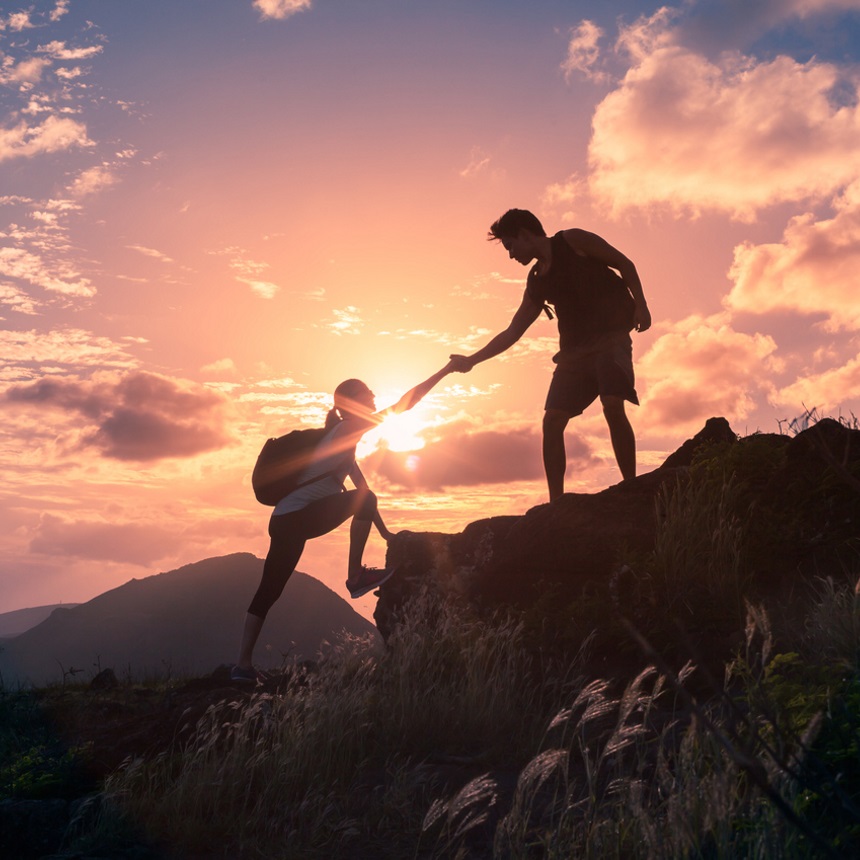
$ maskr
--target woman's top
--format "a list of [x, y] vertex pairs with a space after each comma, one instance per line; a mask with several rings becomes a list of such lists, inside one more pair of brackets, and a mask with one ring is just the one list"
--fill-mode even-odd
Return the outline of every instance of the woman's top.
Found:
[[[355, 461], [355, 447], [362, 434], [367, 428], [367, 423], [347, 419], [342, 421], [326, 434], [315, 450], [312, 461], [301, 474], [299, 482], [304, 484], [280, 500], [273, 510], [273, 517], [300, 510], [313, 502], [331, 495], [336, 495], [343, 491], [343, 484]], [[319, 480], [312, 480], [323, 475]]]

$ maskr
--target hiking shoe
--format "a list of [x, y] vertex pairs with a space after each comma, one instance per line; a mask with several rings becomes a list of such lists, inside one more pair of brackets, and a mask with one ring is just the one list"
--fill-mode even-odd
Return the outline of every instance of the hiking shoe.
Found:
[[245, 669], [237, 665], [234, 665], [231, 670], [230, 677], [231, 681], [246, 684], [256, 684], [260, 678], [258, 672], [254, 669]]
[[394, 573], [395, 569], [388, 570], [386, 569], [368, 568], [363, 566], [359, 574], [352, 578], [347, 580], [346, 585], [352, 599], [356, 599], [362, 596], [368, 592], [380, 586], [390, 578]]

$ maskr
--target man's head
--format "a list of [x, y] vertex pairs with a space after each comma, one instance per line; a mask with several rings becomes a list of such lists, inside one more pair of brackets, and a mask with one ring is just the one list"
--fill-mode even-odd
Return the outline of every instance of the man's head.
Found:
[[500, 241], [510, 257], [523, 265], [528, 265], [537, 255], [537, 247], [536, 240], [546, 237], [546, 233], [539, 219], [531, 211], [520, 209], [511, 209], [492, 224], [487, 239]]
[[502, 241], [509, 238], [516, 238], [522, 229], [540, 237], [545, 237], [546, 233], [540, 221], [532, 212], [522, 209], [510, 209], [491, 225], [488, 237], [489, 241], [496, 240]]

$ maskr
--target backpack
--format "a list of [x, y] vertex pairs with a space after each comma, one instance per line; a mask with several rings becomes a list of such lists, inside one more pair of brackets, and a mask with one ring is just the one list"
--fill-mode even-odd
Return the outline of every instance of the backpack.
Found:
[[259, 454], [252, 473], [251, 482], [256, 499], [262, 504], [270, 506], [277, 505], [279, 501], [299, 487], [314, 482], [333, 473], [329, 471], [308, 481], [300, 482], [299, 477], [312, 460], [314, 451], [327, 432], [325, 428], [310, 428], [292, 431], [283, 436], [266, 440]]

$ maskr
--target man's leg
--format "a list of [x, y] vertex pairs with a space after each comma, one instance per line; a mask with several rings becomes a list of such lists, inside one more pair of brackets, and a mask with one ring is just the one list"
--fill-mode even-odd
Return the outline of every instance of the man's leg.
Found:
[[569, 413], [556, 409], [547, 409], [544, 414], [543, 425], [543, 459], [549, 492], [550, 502], [563, 495], [564, 490], [564, 479], [566, 468], [566, 455], [564, 441], [564, 431], [571, 417]]
[[601, 402], [610, 433], [610, 437], [614, 453], [623, 479], [629, 479], [636, 476], [636, 444], [634, 431], [626, 415], [623, 397], [609, 395], [601, 395]]

